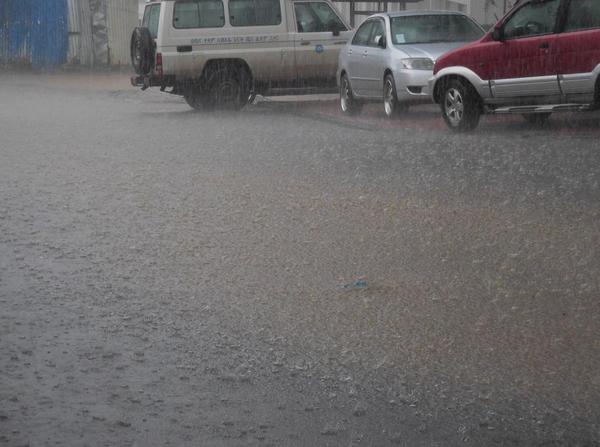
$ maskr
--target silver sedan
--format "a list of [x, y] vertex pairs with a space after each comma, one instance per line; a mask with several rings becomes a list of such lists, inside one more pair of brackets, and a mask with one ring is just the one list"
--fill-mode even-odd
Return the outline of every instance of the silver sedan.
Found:
[[428, 89], [428, 81], [432, 77], [434, 63], [442, 54], [481, 38], [484, 33], [483, 28], [470, 18], [462, 13], [429, 11], [401, 11], [403, 12], [376, 14], [366, 19], [355, 32], [353, 37], [340, 52], [337, 77], [340, 89], [340, 107], [345, 114], [354, 114], [359, 112], [363, 103], [367, 101], [383, 101], [386, 116], [392, 117], [408, 108], [412, 104], [431, 101]]

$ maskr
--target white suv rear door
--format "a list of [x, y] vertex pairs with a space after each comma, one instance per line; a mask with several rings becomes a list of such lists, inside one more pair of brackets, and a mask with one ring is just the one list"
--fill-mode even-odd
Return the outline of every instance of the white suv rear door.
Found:
[[294, 11], [294, 18], [296, 27], [294, 35], [296, 68], [300, 86], [315, 80], [334, 83], [337, 69], [339, 52], [350, 36], [349, 29], [329, 3], [322, 1], [298, 1], [293, 3]]

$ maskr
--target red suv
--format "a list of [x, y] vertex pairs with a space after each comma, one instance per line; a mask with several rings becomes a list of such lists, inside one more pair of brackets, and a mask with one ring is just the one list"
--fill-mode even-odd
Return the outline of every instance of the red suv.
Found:
[[445, 120], [450, 129], [457, 131], [467, 131], [476, 128], [482, 113], [519, 113], [532, 123], [543, 123], [555, 111], [590, 110], [600, 105], [600, 0], [524, 0], [519, 2], [490, 32], [477, 42], [446, 54], [437, 60], [429, 87], [434, 101], [440, 105]]

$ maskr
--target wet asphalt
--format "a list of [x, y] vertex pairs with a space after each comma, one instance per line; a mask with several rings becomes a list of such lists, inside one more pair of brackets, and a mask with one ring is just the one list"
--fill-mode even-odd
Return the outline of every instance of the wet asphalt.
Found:
[[1, 74], [0, 85], [0, 446], [161, 446], [592, 446], [600, 444], [600, 114], [552, 116], [548, 127], [533, 127], [518, 118], [485, 117], [474, 134], [449, 134], [433, 106], [418, 107], [390, 124], [375, 105], [356, 118], [341, 117], [334, 103], [259, 103], [239, 113], [195, 113], [177, 96], [128, 88], [124, 76]]

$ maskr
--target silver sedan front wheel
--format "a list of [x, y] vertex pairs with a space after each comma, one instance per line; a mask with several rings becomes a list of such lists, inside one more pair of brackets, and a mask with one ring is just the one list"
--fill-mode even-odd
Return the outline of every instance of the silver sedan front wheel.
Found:
[[353, 94], [350, 82], [347, 75], [343, 74], [340, 80], [340, 107], [343, 113], [349, 115], [353, 115], [359, 113], [361, 109], [361, 104], [356, 101]]
[[391, 118], [395, 117], [400, 113], [405, 111], [409, 108], [407, 105], [399, 102], [397, 96], [395, 84], [395, 80], [391, 74], [389, 74], [384, 77], [383, 94], [384, 110], [386, 117]]

